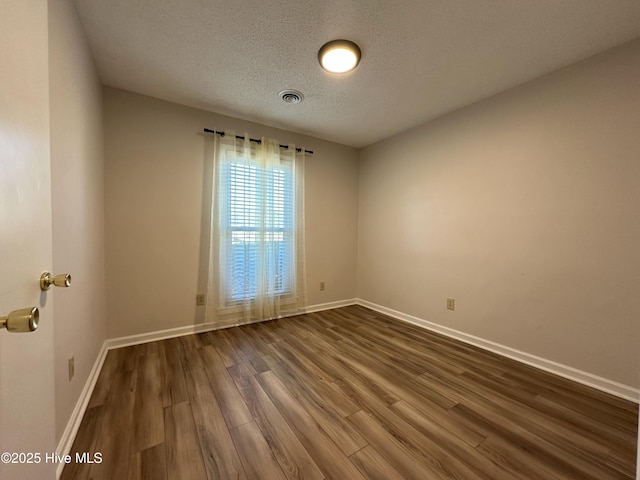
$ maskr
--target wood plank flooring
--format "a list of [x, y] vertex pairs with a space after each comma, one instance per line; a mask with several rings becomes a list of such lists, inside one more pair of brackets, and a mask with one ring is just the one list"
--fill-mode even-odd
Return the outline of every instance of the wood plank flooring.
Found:
[[345, 308], [128, 347], [109, 352], [72, 449], [72, 456], [77, 452], [102, 453], [102, 463], [70, 463], [64, 469], [62, 479], [224, 479], [515, 479], [598, 480], [635, 478], [638, 407], [632, 403], [379, 314], [360, 306]]

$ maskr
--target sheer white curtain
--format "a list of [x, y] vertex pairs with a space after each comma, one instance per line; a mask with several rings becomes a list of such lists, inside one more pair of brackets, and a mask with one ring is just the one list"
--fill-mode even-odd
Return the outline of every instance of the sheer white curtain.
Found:
[[298, 153], [292, 144], [288, 149], [281, 148], [276, 140], [263, 138], [258, 142], [252, 141], [246, 132], [243, 139], [236, 138], [235, 132], [227, 131], [224, 136], [212, 135], [209, 140], [214, 144], [208, 150], [212, 156], [212, 198], [208, 280], [206, 310], [206, 323], [229, 325], [277, 318], [303, 312], [306, 304], [304, 248], [304, 149]]

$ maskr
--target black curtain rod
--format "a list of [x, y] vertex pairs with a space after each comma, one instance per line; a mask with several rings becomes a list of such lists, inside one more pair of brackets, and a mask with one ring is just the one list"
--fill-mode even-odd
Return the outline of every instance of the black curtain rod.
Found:
[[[220, 135], [224, 137], [226, 132], [222, 131], [217, 131], [206, 128], [204, 128], [204, 132], [207, 133], [211, 133]], [[260, 139], [256, 139], [250, 138], [250, 142], [261, 144], [261, 140]], [[279, 147], [285, 149], [289, 149], [289, 146], [280, 144]], [[243, 136], [236, 135], [235, 138], [244, 140], [246, 138]], [[304, 150], [304, 152], [310, 154], [314, 154], [314, 151], [308, 150]], [[302, 148], [296, 148], [294, 149], [298, 152], [302, 152]]]

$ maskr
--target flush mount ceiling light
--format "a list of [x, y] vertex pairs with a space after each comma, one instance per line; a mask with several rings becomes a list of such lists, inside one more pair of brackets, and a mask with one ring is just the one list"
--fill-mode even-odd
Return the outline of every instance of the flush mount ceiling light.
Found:
[[353, 42], [346, 40], [334, 40], [323, 45], [318, 54], [320, 64], [324, 70], [333, 73], [345, 73], [355, 69], [360, 60], [361, 54], [360, 48]]

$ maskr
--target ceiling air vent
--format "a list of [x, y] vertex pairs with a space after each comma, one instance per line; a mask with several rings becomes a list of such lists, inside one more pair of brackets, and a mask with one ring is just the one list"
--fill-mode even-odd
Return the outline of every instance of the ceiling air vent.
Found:
[[284, 90], [279, 92], [279, 96], [285, 103], [294, 104], [298, 104], [304, 99], [304, 95], [300, 92], [296, 90]]

